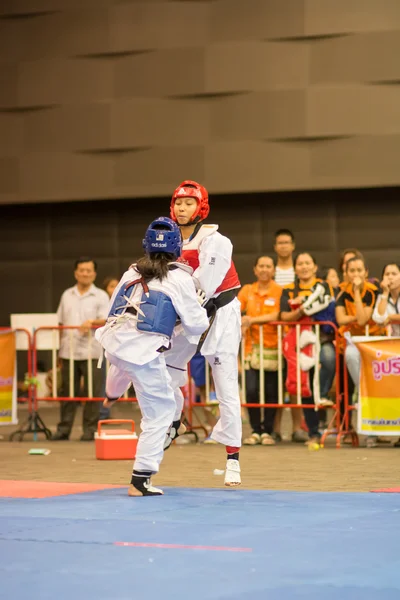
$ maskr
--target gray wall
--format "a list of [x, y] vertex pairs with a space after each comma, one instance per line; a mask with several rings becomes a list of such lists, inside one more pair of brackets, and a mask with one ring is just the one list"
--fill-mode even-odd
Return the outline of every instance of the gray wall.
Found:
[[199, 179], [214, 193], [400, 185], [398, 162], [400, 151], [400, 0], [216, 0], [212, 1], [94, 0], [1, 0], [0, 13], [0, 203], [58, 201], [169, 195], [177, 182], [185, 178]]
[[[169, 199], [165, 197], [151, 200], [111, 200], [100, 202], [90, 202], [13, 206], [3, 207], [0, 222], [0, 325], [8, 325], [10, 312], [50, 312], [56, 309], [62, 291], [73, 284], [73, 263], [78, 256], [88, 254], [97, 259], [99, 266], [98, 283], [109, 274], [120, 275], [134, 259], [141, 255], [141, 240], [148, 223], [157, 216], [168, 213]], [[219, 223], [221, 232], [231, 237], [234, 245], [234, 258], [243, 284], [252, 280], [252, 265], [257, 254], [272, 251], [274, 230], [285, 226], [293, 230], [296, 236], [298, 250], [312, 251], [320, 265], [337, 264], [339, 251], [346, 247], [355, 246], [362, 250], [370, 266], [371, 274], [378, 276], [385, 262], [400, 260], [400, 208], [398, 187], [366, 190], [349, 190], [213, 196], [209, 221]]]

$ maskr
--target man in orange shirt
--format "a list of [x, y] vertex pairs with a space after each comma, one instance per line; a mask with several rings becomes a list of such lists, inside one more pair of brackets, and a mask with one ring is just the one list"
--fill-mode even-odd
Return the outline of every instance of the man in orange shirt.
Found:
[[[245, 362], [246, 402], [250, 404], [260, 403], [260, 325], [263, 325], [263, 348], [264, 384], [265, 396], [263, 403], [276, 404], [278, 400], [278, 377], [277, 328], [269, 323], [278, 320], [282, 288], [273, 280], [275, 269], [273, 258], [266, 256], [260, 256], [255, 262], [254, 271], [257, 281], [252, 284], [245, 285], [240, 291], [238, 297], [241, 304], [242, 318], [242, 331], [245, 338]], [[244, 445], [275, 445], [272, 435], [276, 408], [264, 409], [264, 419], [261, 423], [261, 408], [248, 408], [252, 433], [250, 437], [244, 440]]]

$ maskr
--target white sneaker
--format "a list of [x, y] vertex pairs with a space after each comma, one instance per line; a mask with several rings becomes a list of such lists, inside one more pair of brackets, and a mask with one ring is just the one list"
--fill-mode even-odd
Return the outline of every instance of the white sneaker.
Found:
[[330, 407], [334, 406], [334, 402], [328, 398], [320, 398], [318, 405], [321, 407]]
[[233, 487], [241, 485], [241, 479], [240, 470], [241, 472], [239, 461], [234, 459], [228, 459], [227, 462], [226, 467], [224, 484], [229, 487]]

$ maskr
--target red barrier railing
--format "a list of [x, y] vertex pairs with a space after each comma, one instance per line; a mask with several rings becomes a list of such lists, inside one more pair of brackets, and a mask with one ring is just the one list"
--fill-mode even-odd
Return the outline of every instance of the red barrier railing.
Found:
[[[334, 333], [335, 355], [335, 378], [336, 384], [335, 401], [332, 407], [333, 414], [328, 423], [328, 427], [323, 431], [320, 442], [323, 446], [328, 436], [336, 436], [336, 447], [340, 449], [342, 441], [345, 436], [351, 435], [352, 445], [358, 447], [358, 435], [350, 426], [350, 414], [353, 409], [349, 402], [347, 379], [347, 370], [345, 364], [341, 373], [340, 363], [340, 339], [337, 328], [334, 323], [326, 321], [316, 322], [309, 322], [300, 321], [296, 322], [276, 321], [268, 324], [277, 326], [278, 336], [278, 360], [279, 398], [278, 403], [265, 403], [262, 384], [260, 387], [260, 403], [252, 403], [242, 402], [242, 408], [274, 408], [278, 409], [287, 408], [303, 409], [308, 408], [318, 410], [316, 403], [303, 404], [298, 384], [297, 389], [297, 403], [284, 401], [283, 368], [282, 350], [283, 334], [284, 330], [295, 326], [300, 333], [302, 327], [312, 327], [318, 331], [318, 340], [320, 327], [324, 325], [332, 326]], [[195, 407], [210, 407], [210, 402], [196, 402], [189, 384], [189, 406], [187, 411], [188, 419], [192, 425]], [[243, 394], [245, 397], [245, 382], [244, 352], [242, 343], [242, 378]], [[263, 348], [263, 327], [260, 325], [260, 349]], [[260, 384], [263, 382], [262, 371], [262, 364], [260, 364]], [[206, 429], [200, 425], [193, 428]], [[299, 356], [299, 348], [297, 348], [297, 356]], [[298, 365], [298, 374], [301, 369]], [[210, 370], [207, 368], [207, 376]], [[207, 388], [211, 388], [208, 383]]]
[[[10, 435], [9, 439], [11, 441], [18, 436], [22, 440], [25, 433], [36, 433], [36, 427], [35, 425], [36, 421], [34, 413], [34, 400], [35, 382], [33, 376], [32, 338], [31, 333], [26, 328], [20, 328], [0, 327], [0, 331], [14, 333], [15, 335], [22, 334], [24, 338], [26, 335], [27, 345], [27, 367], [25, 379], [27, 386], [27, 392], [28, 418], [24, 424]], [[16, 347], [16, 351], [18, 351], [18, 344]]]
[[[100, 401], [104, 400], [104, 396], [94, 396], [92, 392], [93, 390], [93, 361], [97, 362], [98, 358], [90, 356], [90, 348], [94, 341], [92, 333], [98, 327], [93, 327], [88, 330], [88, 335], [92, 337], [89, 340], [89, 355], [87, 359], [83, 359], [88, 363], [88, 396], [76, 396], [70, 392], [74, 390], [74, 362], [82, 359], [74, 359], [73, 350], [73, 339], [70, 335], [70, 353], [71, 359], [68, 359], [70, 364], [70, 374], [72, 377], [69, 381], [69, 396], [60, 396], [55, 392], [59, 389], [57, 383], [58, 377], [57, 372], [58, 370], [57, 347], [57, 338], [54, 338], [54, 346], [51, 348], [52, 352], [52, 378], [53, 384], [52, 389], [53, 393], [50, 396], [34, 397], [34, 402], [36, 407], [38, 401], [74, 401], [83, 402]], [[33, 336], [33, 353], [34, 377], [37, 372], [37, 339], [41, 332], [46, 331], [61, 332], [63, 331], [68, 332], [78, 331], [82, 328], [78, 326], [43, 326], [35, 330]], [[136, 402], [138, 399], [126, 395], [118, 401]]]
[[[26, 433], [33, 433], [35, 440], [38, 433], [44, 433], [47, 439], [51, 439], [51, 433], [42, 420], [38, 412], [38, 401], [76, 401], [80, 402], [95, 401], [102, 401], [104, 396], [94, 396], [89, 392], [93, 390], [93, 359], [89, 352], [88, 365], [88, 373], [89, 383], [87, 396], [76, 396], [70, 392], [69, 396], [59, 396], [57, 392], [57, 372], [58, 368], [57, 349], [57, 336], [59, 331], [77, 331], [80, 327], [65, 326], [36, 328], [32, 336], [28, 330], [22, 329], [11, 330], [24, 332], [28, 337], [28, 410], [29, 414], [28, 421], [19, 429], [13, 433], [10, 439], [18, 436], [21, 441]], [[321, 443], [323, 444], [328, 436], [336, 436], [336, 447], [340, 448], [343, 436], [351, 436], [351, 442], [353, 446], [358, 446], [358, 436], [355, 430], [350, 425], [351, 413], [354, 408], [349, 401], [347, 371], [344, 359], [341, 373], [340, 348], [338, 331], [334, 324], [329, 322], [310, 323], [278, 321], [270, 324], [276, 326], [278, 331], [279, 391], [279, 401], [275, 404], [266, 404], [261, 401], [261, 389], [260, 393], [260, 403], [254, 404], [242, 402], [242, 406], [246, 408], [319, 408], [314, 404], [303, 404], [298, 391], [296, 403], [285, 403], [284, 398], [284, 387], [282, 379], [282, 367], [283, 363], [282, 350], [283, 330], [289, 327], [297, 327], [300, 332], [301, 326], [311, 326], [317, 329], [319, 336], [319, 329], [321, 325], [330, 325], [334, 331], [336, 370], [335, 369], [336, 387], [335, 401], [332, 407], [333, 413], [327, 428], [322, 434]], [[37, 371], [38, 347], [38, 337], [42, 331], [54, 331], [54, 344], [51, 349], [52, 355], [53, 395], [37, 397], [37, 388], [35, 382]], [[190, 382], [190, 368], [188, 367], [189, 380], [188, 389], [188, 400], [185, 410], [185, 419], [189, 432], [194, 434], [197, 438], [196, 430], [201, 430], [208, 435], [207, 430], [196, 415], [195, 407], [210, 407], [210, 402], [196, 402]], [[138, 399], [126, 396], [119, 401], [134, 402]], [[262, 344], [262, 325], [260, 331], [260, 347]], [[70, 379], [69, 386], [71, 391], [73, 384]], [[92, 336], [93, 327], [88, 335]], [[74, 359], [71, 359], [72, 367], [72, 373]], [[244, 367], [242, 363], [242, 372], [244, 375]], [[11, 331], [10, 327], [3, 329]], [[72, 332], [69, 337], [72, 341]]]

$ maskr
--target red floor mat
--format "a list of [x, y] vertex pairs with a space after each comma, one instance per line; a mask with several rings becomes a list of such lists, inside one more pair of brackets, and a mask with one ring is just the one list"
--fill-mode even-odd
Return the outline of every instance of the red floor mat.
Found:
[[105, 489], [128, 487], [119, 485], [99, 484], [71, 483], [32, 481], [0, 480], [0, 497], [27, 498], [43, 498], [90, 492]]
[[386, 488], [371, 490], [371, 492], [376, 493], [400, 493], [400, 487], [395, 487], [393, 488]]

